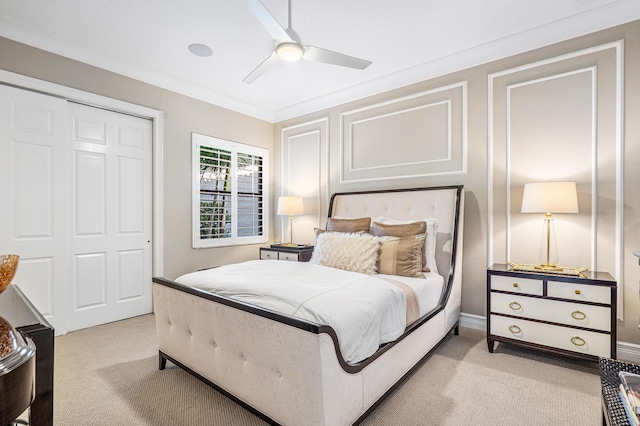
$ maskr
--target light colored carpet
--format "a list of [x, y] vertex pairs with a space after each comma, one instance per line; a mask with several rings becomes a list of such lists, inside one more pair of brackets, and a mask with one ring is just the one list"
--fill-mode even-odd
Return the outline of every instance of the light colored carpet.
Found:
[[[484, 332], [462, 328], [459, 336], [450, 336], [415, 374], [362, 422], [365, 426], [383, 425], [412, 426], [473, 424], [477, 426], [526, 425], [601, 425], [600, 386], [597, 363], [586, 362], [529, 351], [506, 345], [498, 345], [494, 354], [488, 352]], [[215, 426], [262, 425], [266, 423], [213, 389], [170, 363], [164, 371], [158, 370], [157, 350], [153, 314], [70, 333], [55, 339], [55, 359], [54, 418], [56, 426], [88, 425], [210, 425]]]

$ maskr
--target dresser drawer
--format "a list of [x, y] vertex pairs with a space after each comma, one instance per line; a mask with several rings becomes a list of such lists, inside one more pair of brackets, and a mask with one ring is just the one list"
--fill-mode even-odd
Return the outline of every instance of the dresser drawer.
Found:
[[547, 286], [547, 293], [549, 297], [559, 298], [608, 304], [611, 304], [611, 291], [610, 287], [606, 286], [580, 284], [552, 281], [548, 281]]
[[574, 326], [611, 332], [611, 308], [583, 304], [550, 300], [496, 293], [491, 293], [491, 313], [498, 313]]
[[491, 286], [491, 290], [497, 290], [542, 296], [543, 294], [543, 284], [542, 280], [530, 279], [515, 277], [494, 275], [490, 277]]
[[607, 334], [580, 330], [559, 326], [517, 319], [491, 315], [491, 334], [517, 340], [580, 353], [588, 355], [607, 357], [611, 356], [611, 336]]

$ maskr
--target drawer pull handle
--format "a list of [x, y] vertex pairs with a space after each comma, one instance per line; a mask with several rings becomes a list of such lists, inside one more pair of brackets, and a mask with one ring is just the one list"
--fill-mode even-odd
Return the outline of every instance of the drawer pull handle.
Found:
[[509, 331], [513, 333], [514, 334], [518, 334], [522, 331], [520, 327], [516, 325], [512, 325], [510, 326], [509, 327]]
[[585, 320], [587, 316], [586, 315], [586, 314], [580, 311], [575, 311], [571, 313], [571, 315], [572, 317], [577, 320]]
[[575, 345], [576, 346], [581, 347], [586, 345], [586, 341], [583, 339], [577, 336], [575, 336], [571, 338], [571, 343]]
[[513, 285], [514, 288], [517, 288], [518, 287], [518, 283], [514, 282]]
[[578, 295], [582, 294], [581, 293], [581, 290], [577, 289], [576, 291], [575, 289], [575, 294]]
[[511, 302], [509, 305], [510, 308], [515, 311], [522, 309], [522, 307], [519, 303], [514, 301], [515, 302]]

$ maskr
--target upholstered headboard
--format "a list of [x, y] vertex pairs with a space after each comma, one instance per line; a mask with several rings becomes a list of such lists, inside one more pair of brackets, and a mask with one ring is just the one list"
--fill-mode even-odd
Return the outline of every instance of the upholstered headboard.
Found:
[[331, 198], [328, 215], [330, 217], [350, 218], [371, 217], [374, 221], [378, 216], [401, 220], [423, 220], [429, 218], [434, 218], [438, 219], [436, 242], [436, 263], [440, 274], [447, 280], [452, 260], [453, 243], [463, 195], [461, 186], [444, 186], [439, 187], [392, 190], [335, 193]]

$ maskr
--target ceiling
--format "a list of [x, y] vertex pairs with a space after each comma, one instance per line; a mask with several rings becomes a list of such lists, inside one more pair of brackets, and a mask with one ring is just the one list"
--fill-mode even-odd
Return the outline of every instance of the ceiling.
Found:
[[[304, 43], [374, 61], [366, 70], [358, 70], [305, 61], [280, 64], [249, 85], [241, 80], [272, 52], [274, 42], [244, 0], [1, 0], [0, 5], [0, 36], [39, 48], [272, 122], [276, 122], [363, 97], [634, 20], [640, 19], [640, 0], [292, 0], [292, 25]], [[283, 27], [287, 27], [287, 0], [262, 0], [264, 4]], [[188, 51], [191, 43], [201, 43], [212, 47], [213, 56], [199, 58]]]

